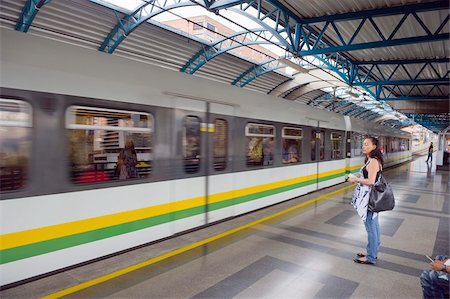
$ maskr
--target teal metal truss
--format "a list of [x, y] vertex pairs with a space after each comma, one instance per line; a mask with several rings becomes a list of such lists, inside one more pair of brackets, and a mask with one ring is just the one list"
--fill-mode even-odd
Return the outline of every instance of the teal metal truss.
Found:
[[[449, 19], [448, 11], [449, 5], [448, 1], [439, 1], [349, 13], [301, 19], [288, 10], [283, 4], [276, 0], [235, 1], [230, 0], [204, 1], [204, 5], [207, 9], [219, 13], [221, 9], [240, 10], [240, 14], [249, 18], [268, 30], [265, 20], [270, 18], [272, 29], [281, 34], [274, 35], [278, 40], [278, 44], [283, 45], [287, 51], [302, 57], [313, 56], [328, 68], [334, 71], [347, 83], [352, 86], [362, 86], [374, 99], [381, 94], [376, 87], [381, 86], [415, 85], [425, 84], [448, 85], [448, 76], [429, 79], [411, 78], [411, 80], [386, 80], [393, 74], [385, 74], [381, 72], [383, 76], [377, 76], [376, 71], [381, 69], [378, 65], [370, 66], [361, 65], [349, 58], [347, 52], [364, 49], [422, 43], [449, 39], [450, 35], [443, 31]], [[442, 11], [448, 15], [434, 32], [423, 21], [418, 13], [429, 11]], [[205, 48], [188, 61], [181, 71], [196, 70], [209, 60], [212, 53], [211, 49]], [[413, 18], [424, 33], [421, 35], [405, 38], [397, 36], [400, 29], [406, 26], [405, 20]], [[378, 25], [379, 17], [394, 15], [399, 16], [398, 23], [389, 34], [384, 34]], [[358, 35], [365, 26], [372, 26], [378, 34], [375, 41], [363, 43], [356, 43]], [[341, 22], [360, 22], [354, 32], [345, 33], [338, 29]], [[336, 36], [336, 41], [330, 42], [330, 36]], [[251, 15], [250, 10], [257, 11]], [[203, 60], [200, 64], [199, 59]]]
[[52, 0], [28, 0], [25, 4], [22, 10], [22, 12], [16, 24], [15, 29], [18, 31], [24, 32], [28, 32], [29, 28], [37, 14], [42, 7], [50, 2]]
[[445, 130], [450, 124], [450, 113], [442, 113], [438, 114], [405, 114], [408, 118], [412, 119], [417, 123], [423, 126], [428, 128], [434, 132], [436, 133]]
[[234, 33], [228, 36], [222, 38], [206, 46], [198, 52], [182, 67], [180, 71], [190, 74], [194, 74], [200, 67], [218, 55], [243, 46], [261, 44], [277, 44], [277, 42], [273, 40], [274, 37], [273, 30], [259, 29], [247, 30]]
[[195, 3], [188, 0], [153, 0], [151, 1], [143, 1], [143, 4], [132, 12], [120, 18], [117, 12], [115, 12], [118, 22], [105, 39], [99, 49], [99, 51], [106, 52], [111, 54], [119, 46], [121, 42], [139, 26], [154, 17], [162, 13], [177, 8], [197, 5]]

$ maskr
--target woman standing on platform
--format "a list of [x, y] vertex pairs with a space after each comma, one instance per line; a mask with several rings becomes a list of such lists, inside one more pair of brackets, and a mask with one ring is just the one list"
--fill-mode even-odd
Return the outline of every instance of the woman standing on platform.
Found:
[[352, 204], [355, 209], [364, 222], [368, 237], [367, 253], [357, 253], [358, 258], [353, 261], [362, 264], [370, 264], [375, 265], [381, 241], [380, 238], [380, 231], [378, 214], [368, 210], [368, 204], [370, 193], [372, 187], [378, 179], [382, 169], [383, 162], [382, 153], [379, 147], [379, 143], [377, 139], [373, 137], [366, 137], [363, 143], [362, 150], [365, 155], [366, 155], [365, 164], [361, 169], [358, 177], [354, 176], [349, 176], [348, 182], [357, 183], [353, 197]]

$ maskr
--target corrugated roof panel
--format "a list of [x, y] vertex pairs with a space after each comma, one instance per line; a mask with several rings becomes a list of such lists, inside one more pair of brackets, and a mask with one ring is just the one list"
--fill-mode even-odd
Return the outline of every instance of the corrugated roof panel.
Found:
[[147, 24], [141, 26], [126, 38], [116, 50], [116, 51], [131, 53], [142, 56], [146, 59], [148, 58], [158, 60], [165, 64], [170, 64], [172, 69], [179, 71], [186, 62], [201, 49], [201, 45], [195, 41], [187, 42], [185, 38], [174, 33], [168, 32], [166, 30]]
[[[402, 24], [398, 30], [392, 38], [396, 39], [427, 35], [426, 31], [421, 27], [419, 23], [411, 13]], [[397, 15], [393, 16], [379, 17], [373, 19], [377, 25], [383, 33], [386, 39], [391, 35], [403, 16], [401, 15]], [[425, 21], [423, 22], [426, 24], [429, 22]]]
[[37, 28], [48, 30], [60, 35], [80, 39], [86, 43], [100, 45], [116, 23], [116, 19], [113, 12], [100, 6], [88, 1], [82, 1], [78, 0], [69, 2], [63, 1], [52, 1], [42, 7], [37, 14], [29, 31], [31, 33]]
[[[401, 86], [399, 87], [401, 91], [405, 94], [409, 94], [412, 96], [424, 96], [426, 99], [426, 95], [431, 96], [442, 96], [442, 93], [447, 94], [448, 94], [449, 90], [449, 86], [441, 86], [435, 87], [432, 85], [420, 85], [416, 86]], [[398, 90], [398, 89], [394, 90], [397, 94]]]
[[273, 72], [269, 72], [257, 78], [250, 83], [246, 86], [247, 88], [251, 89], [259, 87], [263, 87], [264, 91], [262, 92], [266, 93], [270, 92], [270, 91], [281, 83], [285, 81], [288, 78], [280, 74]]
[[321, 90], [316, 90], [309, 92], [306, 93], [300, 96], [298, 96], [297, 97], [296, 92], [294, 89], [294, 91], [287, 95], [286, 98], [292, 100], [302, 103], [307, 104], [311, 101], [320, 97], [325, 94], [327, 93]]
[[4, 0], [0, 1], [0, 16], [1, 22], [4, 27], [12, 29], [14, 28], [21, 13], [22, 9], [26, 2], [26, 0], [21, 0], [17, 1], [11, 0]]
[[208, 78], [227, 84], [231, 84], [237, 77], [251, 66], [251, 64], [229, 54], [222, 54], [209, 61], [200, 68], [195, 74], [197, 76]]
[[[367, 42], [373, 42], [382, 40], [371, 23], [369, 21], [365, 21], [359, 32], [353, 40], [352, 44], [357, 44]], [[345, 42], [348, 43], [356, 31], [358, 27], [362, 21], [360, 20], [355, 20], [353, 21], [344, 21], [336, 22], [336, 26], [344, 39]], [[338, 44], [343, 44], [340, 40], [335, 39], [334, 42]], [[338, 37], [334, 32], [334, 30], [332, 30], [334, 36]], [[328, 31], [327, 34], [328, 37]]]
[[[448, 14], [448, 11], [444, 10], [440, 10], [438, 11], [420, 12], [416, 14], [420, 17], [420, 18], [427, 26], [429, 30], [433, 33], [437, 32], [436, 31], [442, 23], [443, 19], [444, 21]], [[439, 32], [443, 33], [447, 33], [449, 32], [449, 28], [448, 24]]]
[[[358, 44], [367, 42], [378, 41], [382, 41], [381, 37], [374, 26], [370, 21], [366, 20], [366, 21], [360, 31], [354, 39], [353, 44]], [[389, 36], [394, 29], [396, 25], [401, 18], [401, 16], [387, 16], [382, 18], [384, 20], [380, 22], [380, 18], [373, 18], [374, 22], [377, 26], [385, 38]], [[351, 22], [343, 22], [344, 26], [345, 25]], [[356, 29], [355, 27], [351, 32], [354, 33]]]

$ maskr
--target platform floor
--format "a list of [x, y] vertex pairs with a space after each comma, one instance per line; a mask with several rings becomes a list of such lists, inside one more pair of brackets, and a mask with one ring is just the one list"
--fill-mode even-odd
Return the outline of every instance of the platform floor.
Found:
[[[377, 266], [356, 264], [352, 261], [356, 253], [365, 251], [366, 233], [362, 222], [350, 204], [353, 187], [334, 193], [350, 184], [342, 184], [228, 221], [78, 268], [0, 292], [0, 298], [20, 298], [39, 297], [72, 287], [66, 297], [77, 298], [318, 298], [422, 298], [419, 279], [420, 272], [430, 266], [424, 255], [449, 254], [450, 192], [449, 172], [435, 171], [435, 166], [425, 163], [425, 156], [396, 168], [386, 170], [385, 174], [392, 186], [397, 200], [396, 209], [380, 214], [382, 241]], [[177, 254], [173, 251], [297, 205], [321, 196], [322, 200], [234, 233]], [[122, 269], [129, 272], [111, 279], [103, 276]], [[133, 271], [127, 267], [150, 260], [150, 264]], [[151, 262], [153, 257], [167, 254], [174, 255], [158, 262]], [[84, 289], [86, 280], [93, 285]], [[93, 280], [101, 277], [106, 281]]]

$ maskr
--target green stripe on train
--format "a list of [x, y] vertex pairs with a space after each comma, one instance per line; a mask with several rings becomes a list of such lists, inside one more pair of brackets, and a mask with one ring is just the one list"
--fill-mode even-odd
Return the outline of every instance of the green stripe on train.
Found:
[[[205, 206], [199, 206], [183, 210], [129, 222], [73, 235], [63, 237], [34, 243], [7, 249], [0, 251], [0, 264], [3, 264], [27, 258], [92, 242], [124, 234], [181, 219], [201, 214], [205, 212]], [[316, 179], [268, 190], [209, 204], [209, 211], [212, 211], [247, 202], [309, 185], [316, 183]], [[320, 182], [340, 177], [344, 175], [343, 173], [327, 176], [319, 179]]]

